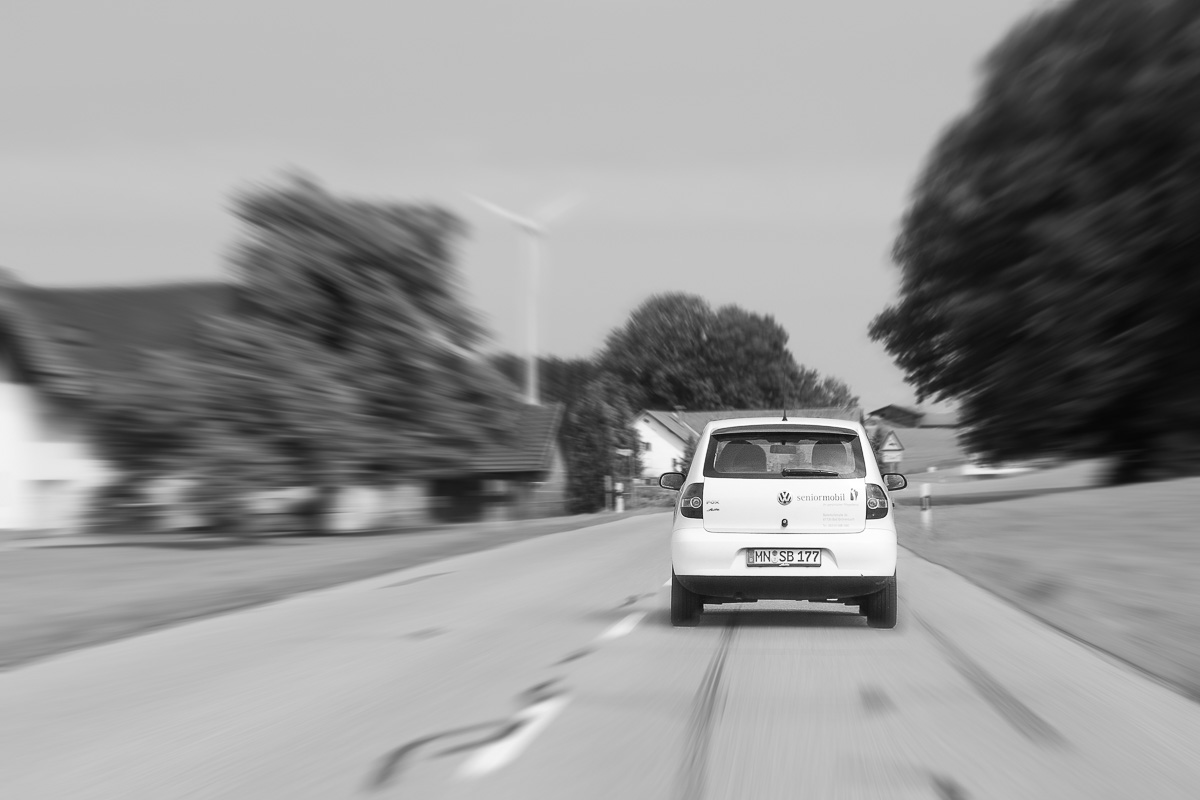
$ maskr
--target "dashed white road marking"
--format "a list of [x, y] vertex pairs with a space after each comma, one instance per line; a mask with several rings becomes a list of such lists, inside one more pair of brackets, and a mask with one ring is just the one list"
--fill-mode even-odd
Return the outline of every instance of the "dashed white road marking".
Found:
[[[459, 778], [470, 779], [479, 778], [501, 768], [515, 760], [567, 705], [568, 697], [556, 696], [536, 703], [520, 711], [512, 720], [517, 724], [512, 734], [479, 750], [461, 766], [457, 774]], [[623, 637], [631, 633], [645, 616], [647, 612], [638, 611], [629, 613], [598, 636], [596, 642], [604, 642]]]
[[512, 735], [479, 750], [461, 766], [457, 774], [459, 778], [470, 779], [478, 778], [500, 769], [515, 760], [564, 708], [570, 700], [564, 696], [557, 696], [536, 703], [524, 709], [514, 717], [514, 722], [520, 723]]
[[[479, 750], [461, 766], [457, 774], [461, 778], [477, 778], [495, 771], [515, 760], [564, 708], [568, 701], [566, 696], [556, 696], [536, 703], [520, 711], [512, 720], [516, 725], [512, 734]], [[597, 637], [596, 642], [604, 642], [623, 637], [631, 633], [645, 616], [647, 612], [637, 611], [628, 614]]]
[[645, 612], [632, 612], [611, 626], [598, 637], [598, 641], [607, 641], [625, 636], [630, 633], [645, 616]]

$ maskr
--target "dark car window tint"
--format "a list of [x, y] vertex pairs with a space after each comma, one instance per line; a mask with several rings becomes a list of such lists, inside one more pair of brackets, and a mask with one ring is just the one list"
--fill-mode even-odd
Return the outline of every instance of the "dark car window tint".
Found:
[[[865, 462], [859, 438], [851, 433], [794, 431], [735, 433], [713, 435], [710, 441], [704, 464], [704, 476], [709, 477], [736, 478], [776, 478], [785, 477], [808, 478], [834, 477], [843, 478], [863, 478], [866, 474]], [[831, 474], [784, 474], [784, 470], [818, 471]]]

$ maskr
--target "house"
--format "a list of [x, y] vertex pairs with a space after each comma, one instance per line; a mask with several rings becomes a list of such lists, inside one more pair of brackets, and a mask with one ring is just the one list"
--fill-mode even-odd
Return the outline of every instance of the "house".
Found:
[[[84, 514], [92, 494], [121, 474], [120, 466], [109, 462], [99, 450], [90, 426], [89, 394], [97, 379], [136, 371], [146, 350], [187, 351], [203, 321], [216, 314], [236, 310], [236, 287], [219, 282], [102, 288], [45, 288], [24, 285], [6, 273], [0, 273], [0, 531], [39, 535], [84, 530]], [[454, 474], [428, 475], [390, 488], [352, 487], [339, 495], [334, 530], [352, 530], [398, 524], [423, 524], [441, 519], [520, 518], [565, 513], [567, 470], [556, 438], [562, 417], [561, 407], [523, 406], [512, 445], [495, 443]], [[305, 487], [282, 487], [255, 502], [256, 506], [279, 508], [311, 494]]]
[[868, 419], [872, 421], [878, 421], [893, 427], [906, 428], [917, 428], [922, 415], [917, 409], [907, 406], [892, 404], [868, 412]]
[[685, 412], [646, 410], [635, 417], [634, 425], [640, 441], [642, 477], [650, 478], [672, 471], [682, 471], [685, 465], [681, 463], [690, 444], [699, 438], [699, 432], [682, 419], [681, 414]]
[[956, 428], [959, 424], [959, 415], [956, 407], [948, 405], [910, 406], [892, 404], [867, 412], [869, 417], [897, 428]]
[[[642, 478], [655, 479], [664, 472], [685, 470], [689, 464], [684, 462], [690, 443], [698, 440], [705, 426], [712, 420], [745, 417], [782, 417], [783, 409], [751, 410], [676, 411], [644, 410], [634, 417], [633, 425], [641, 442]], [[856, 407], [787, 408], [788, 418], [812, 417], [861, 421], [863, 412]]]
[[39, 529], [67, 524], [75, 512], [72, 486], [97, 483], [103, 479], [103, 471], [92, 451], [77, 416], [86, 396], [86, 387], [60, 353], [55, 342], [47, 336], [7, 286], [0, 286], [0, 531]]
[[53, 289], [23, 285], [8, 273], [0, 273], [0, 531], [61, 532], [79, 528], [89, 495], [114, 477], [116, 469], [99, 454], [89, 427], [89, 396], [98, 373], [134, 370], [144, 346], [169, 347], [190, 336], [201, 315], [230, 298], [230, 287], [210, 284], [98, 289]]
[[924, 410], [918, 428], [957, 428], [960, 424], [959, 411], [955, 408], [944, 408], [930, 407]]
[[565, 458], [557, 437], [564, 413], [564, 407], [558, 404], [546, 406], [523, 404], [519, 410], [512, 442], [493, 442], [463, 469], [430, 478], [431, 517], [436, 521], [513, 520], [563, 515], [567, 513], [567, 474]]

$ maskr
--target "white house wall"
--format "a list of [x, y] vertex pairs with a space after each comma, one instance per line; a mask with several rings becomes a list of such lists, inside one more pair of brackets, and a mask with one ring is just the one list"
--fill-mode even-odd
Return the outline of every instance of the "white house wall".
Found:
[[681, 442], [678, 436], [670, 432], [667, 428], [650, 417], [640, 416], [636, 422], [635, 427], [643, 445], [643, 451], [641, 455], [642, 469], [642, 476], [648, 478], [656, 478], [664, 472], [674, 471], [680, 468], [679, 462], [683, 456], [686, 443]]
[[0, 529], [23, 531], [65, 531], [73, 529], [80, 523], [90, 492], [108, 479], [110, 470], [94, 453], [79, 421], [64, 413], [30, 385], [11, 380], [12, 376], [6, 368], [0, 380]]
[[0, 383], [0, 529], [16, 529], [24, 527], [30, 514], [30, 485], [24, 475], [25, 465], [29, 462], [35, 415], [32, 411], [29, 394], [24, 386], [3, 379]]
[[428, 524], [428, 513], [430, 498], [427, 484], [419, 481], [404, 481], [385, 487], [351, 486], [339, 492], [333, 504], [330, 526], [333, 532], [344, 533]]

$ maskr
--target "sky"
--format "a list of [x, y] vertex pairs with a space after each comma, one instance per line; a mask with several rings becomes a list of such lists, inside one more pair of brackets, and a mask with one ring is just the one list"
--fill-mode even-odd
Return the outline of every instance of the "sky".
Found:
[[238, 228], [228, 209], [235, 192], [300, 170], [340, 194], [444, 205], [470, 226], [459, 253], [464, 290], [502, 351], [524, 353], [529, 292], [520, 240], [511, 226], [470, 201], [475, 194], [524, 214], [572, 192], [583, 200], [553, 226], [536, 296], [538, 352], [565, 357], [591, 356], [640, 303], [655, 293], [682, 291], [772, 317], [786, 330], [799, 363], [845, 381], [867, 409], [916, 399], [886, 352], [866, 335], [871, 318], [898, 297], [899, 273], [889, 255], [913, 185], [938, 134], [971, 104], [982, 59], [1011, 26], [1045, 4], [1028, 0], [867, 0], [819, 3], [796, 0], [379, 0], [215, 0], [193, 3], [5, 0], [0, 33], [0, 264], [29, 284], [105, 285], [222, 278]]

